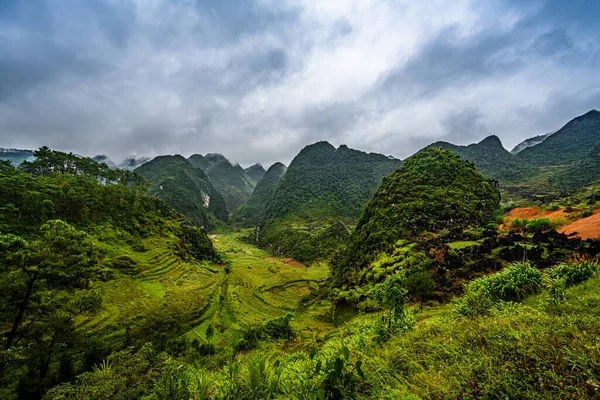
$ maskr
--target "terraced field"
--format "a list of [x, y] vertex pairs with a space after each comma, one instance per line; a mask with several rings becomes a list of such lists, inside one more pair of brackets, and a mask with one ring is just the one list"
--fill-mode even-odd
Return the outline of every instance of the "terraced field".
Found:
[[210, 322], [217, 330], [213, 342], [223, 345], [238, 339], [240, 330], [292, 312], [295, 316], [293, 323], [295, 328], [307, 335], [319, 335], [328, 332], [332, 328], [319, 317], [327, 313], [328, 305], [324, 304], [307, 309], [300, 308], [302, 298], [318, 287], [318, 282], [329, 274], [327, 265], [305, 266], [293, 260], [273, 257], [267, 252], [240, 241], [241, 233], [211, 235], [215, 245], [227, 262], [228, 266], [193, 262], [181, 260], [170, 250], [177, 239], [143, 243], [148, 251], [134, 252], [125, 246], [112, 245], [105, 249], [107, 258], [126, 256], [134, 260], [140, 272], [133, 276], [121, 274], [106, 282], [97, 282], [95, 288], [103, 294], [104, 300], [101, 312], [90, 318], [79, 320], [80, 325], [92, 330], [98, 330], [116, 323], [123, 323], [141, 315], [154, 312], [162, 307], [199, 314], [194, 327], [185, 336], [190, 339], [206, 342], [205, 331]]

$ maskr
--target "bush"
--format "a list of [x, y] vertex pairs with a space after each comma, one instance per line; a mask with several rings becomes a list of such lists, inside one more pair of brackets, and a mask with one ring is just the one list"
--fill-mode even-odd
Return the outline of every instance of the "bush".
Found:
[[593, 215], [593, 210], [589, 209], [584, 211], [583, 211], [581, 215], [582, 218], [585, 218], [589, 217]]
[[547, 269], [544, 273], [552, 280], [564, 279], [567, 287], [572, 286], [587, 280], [595, 275], [598, 271], [598, 263], [585, 260], [581, 261], [561, 264]]
[[469, 240], [478, 240], [482, 238], [483, 238], [483, 234], [482, 230], [478, 229], [470, 228], [472, 229], [467, 229], [462, 232], [462, 235], [464, 239]]
[[530, 220], [525, 224], [525, 230], [528, 232], [540, 232], [547, 231], [553, 229], [555, 225], [547, 218], [540, 218], [536, 219]]
[[517, 262], [496, 274], [474, 280], [466, 286], [464, 295], [460, 298], [454, 301], [453, 309], [459, 315], [470, 317], [476, 315], [485, 314], [495, 304], [501, 301], [521, 301], [527, 296], [538, 292], [542, 286], [542, 274], [538, 269], [532, 266], [527, 262]]

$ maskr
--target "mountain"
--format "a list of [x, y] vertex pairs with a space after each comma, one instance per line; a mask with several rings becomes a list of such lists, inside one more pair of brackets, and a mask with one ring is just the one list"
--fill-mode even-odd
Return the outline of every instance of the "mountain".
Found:
[[266, 217], [256, 231], [259, 245], [272, 247], [275, 253], [288, 255], [306, 263], [327, 258], [344, 242], [348, 235], [348, 228], [354, 224], [363, 212], [365, 206], [385, 176], [400, 166], [401, 161], [377, 154], [353, 150], [344, 145], [337, 148], [326, 142], [319, 142], [305, 147], [293, 160], [279, 183], [268, 208]]
[[116, 168], [116, 164], [105, 155], [97, 155], [91, 158], [93, 160], [99, 163], [103, 163], [107, 164], [110, 168]]
[[258, 183], [265, 174], [266, 172], [262, 165], [258, 163], [244, 169], [245, 173], [257, 183]]
[[245, 204], [241, 206], [234, 215], [234, 221], [240, 225], [246, 227], [250, 227], [255, 226], [264, 219], [268, 207], [279, 182], [285, 173], [287, 168], [283, 163], [274, 163], [267, 171], [257, 184], [251, 196]]
[[221, 154], [213, 153], [209, 153], [204, 156], [197, 154], [191, 156], [187, 159], [191, 164], [203, 170], [206, 174], [214, 186], [221, 194], [225, 200], [227, 209], [231, 214], [235, 211], [251, 196], [254, 189], [255, 183], [246, 173], [240, 165], [234, 165]]
[[556, 132], [550, 132], [543, 135], [539, 135], [532, 138], [527, 139], [518, 144], [511, 150], [511, 154], [515, 155], [525, 149], [536, 145], [542, 142], [550, 136]]
[[505, 149], [497, 136], [492, 135], [482, 140], [481, 142], [465, 146], [454, 145], [446, 142], [437, 142], [426, 147], [429, 148], [437, 147], [451, 150], [460, 156], [465, 160], [474, 162], [479, 171], [489, 178], [504, 182], [521, 182], [527, 179], [533, 175], [535, 171], [531, 166], [516, 157]]
[[572, 165], [568, 166], [554, 175], [550, 177], [550, 182], [559, 187], [572, 190], [591, 184], [591, 183], [600, 179], [600, 144], [597, 144], [583, 159]]
[[151, 160], [153, 158], [147, 157], [140, 157], [132, 156], [128, 158], [127, 158], [117, 165], [117, 168], [132, 171], [138, 167]]
[[200, 168], [196, 168], [180, 155], [160, 156], [139, 166], [135, 171], [148, 180], [150, 184], [148, 193], [164, 201], [169, 205], [186, 216], [197, 225], [212, 229], [228, 221], [228, 214], [225, 202], [220, 193], [216, 190], [207, 176]]
[[11, 162], [15, 165], [19, 165], [22, 161], [30, 161], [34, 159], [34, 151], [32, 150], [15, 149], [11, 148], [10, 149], [6, 148], [0, 148], [0, 160], [7, 160]]
[[527, 148], [517, 154], [516, 157], [534, 166], [546, 166], [567, 165], [584, 159], [594, 147], [600, 143], [600, 112], [596, 110], [592, 110], [587, 113], [572, 120], [559, 130], [537, 145]]
[[493, 214], [499, 206], [500, 197], [498, 192], [472, 164], [463, 160], [451, 151], [437, 148], [429, 148], [418, 153], [405, 161], [401, 167], [385, 178], [366, 208], [358, 223], [342, 256], [340, 265], [335, 272], [343, 277], [349, 272], [366, 268], [378, 254], [390, 251], [402, 240], [409, 241], [428, 235], [451, 235], [456, 231], [460, 232], [469, 227], [479, 227], [493, 220]]

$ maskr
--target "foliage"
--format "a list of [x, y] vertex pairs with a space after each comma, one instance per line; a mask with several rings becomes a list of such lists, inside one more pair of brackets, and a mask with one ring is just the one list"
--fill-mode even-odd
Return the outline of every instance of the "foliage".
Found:
[[[565, 188], [571, 190], [579, 188], [590, 184], [597, 180], [600, 173], [600, 143], [598, 143], [591, 151], [572, 165], [570, 165], [550, 177], [550, 182], [555, 185], [561, 188]], [[598, 132], [600, 132], [600, 122], [598, 125]]]
[[[222, 196], [215, 188], [204, 172], [200, 169], [193, 166], [182, 156], [160, 156], [138, 167], [135, 171], [145, 177], [150, 183], [148, 193], [164, 201], [169, 205], [189, 218], [195, 224], [211, 230], [228, 222], [228, 214], [225, 202]], [[205, 202], [203, 194], [207, 200], [208, 206]]]
[[463, 296], [453, 302], [453, 309], [458, 315], [463, 316], [470, 317], [487, 313], [491, 307], [501, 301], [508, 301], [519, 302], [529, 295], [536, 293], [542, 288], [542, 274], [538, 269], [533, 267], [528, 262], [519, 262], [513, 264], [505, 269], [501, 272], [485, 277], [477, 279], [471, 282], [466, 286]]

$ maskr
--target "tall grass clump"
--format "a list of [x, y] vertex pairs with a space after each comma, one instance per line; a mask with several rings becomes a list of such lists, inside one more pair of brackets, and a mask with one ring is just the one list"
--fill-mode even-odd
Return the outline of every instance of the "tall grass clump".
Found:
[[453, 310], [460, 316], [472, 317], [478, 315], [486, 314], [494, 305], [502, 301], [506, 301], [519, 302], [529, 295], [539, 292], [542, 287], [542, 273], [536, 268], [531, 266], [529, 262], [518, 262], [511, 265], [502, 271], [493, 275], [476, 279], [468, 284], [463, 295], [453, 302]]

